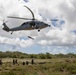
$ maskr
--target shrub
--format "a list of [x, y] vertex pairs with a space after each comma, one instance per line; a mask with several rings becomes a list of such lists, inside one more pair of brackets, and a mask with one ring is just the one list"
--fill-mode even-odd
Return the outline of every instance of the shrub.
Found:
[[8, 71], [10, 72], [1, 72], [0, 75], [15, 75], [17, 74], [12, 71]]

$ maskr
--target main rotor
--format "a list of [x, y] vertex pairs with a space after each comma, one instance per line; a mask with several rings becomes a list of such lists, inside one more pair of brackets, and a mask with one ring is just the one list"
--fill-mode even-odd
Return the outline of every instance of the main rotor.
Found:
[[[25, 7], [30, 11], [32, 15], [32, 19], [28, 18], [17, 17], [9, 16], [7, 17], [10, 18], [20, 19], [27, 20], [33, 20], [33, 21], [38, 19], [35, 19], [35, 16], [32, 10], [28, 7], [24, 5], [24, 7]], [[51, 21], [58, 21], [58, 19], [51, 19]]]
[[25, 7], [30, 11], [32, 15], [32, 19], [28, 18], [17, 17], [9, 16], [7, 17], [10, 18], [20, 19], [27, 20], [38, 20], [36, 19], [35, 18], [33, 11], [28, 7], [24, 5], [24, 7]]

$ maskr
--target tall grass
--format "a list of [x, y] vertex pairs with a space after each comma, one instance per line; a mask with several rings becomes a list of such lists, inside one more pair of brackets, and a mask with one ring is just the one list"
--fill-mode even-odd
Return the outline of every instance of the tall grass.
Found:
[[37, 63], [37, 59], [35, 63], [36, 64], [31, 65], [33, 64], [26, 65], [22, 65], [22, 62], [17, 63], [19, 64], [14, 65], [10, 62], [6, 62], [1, 65], [0, 66], [0, 75], [76, 75], [76, 66], [75, 59], [72, 60], [72, 59], [67, 60], [69, 59], [53, 59], [55, 60], [52, 59], [47, 61], [47, 60], [46, 58], [45, 63], [41, 63], [41, 65], [39, 62], [43, 62], [44, 58], [42, 61], [41, 60], [39, 61], [39, 58]]

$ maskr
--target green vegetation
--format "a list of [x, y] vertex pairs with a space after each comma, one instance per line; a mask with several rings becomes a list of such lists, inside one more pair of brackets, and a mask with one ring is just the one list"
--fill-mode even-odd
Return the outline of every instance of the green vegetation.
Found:
[[76, 58], [76, 54], [68, 53], [70, 54], [56, 54], [54, 55], [49, 53], [43, 54], [44, 53], [38, 54], [29, 54], [18, 52], [19, 51], [13, 52], [7, 51], [5, 52], [0, 52], [0, 58], [31, 58], [42, 59], [46, 59], [59, 58]]
[[[76, 59], [74, 58], [69, 58], [71, 59], [66, 58], [62, 58], [61, 60], [60, 58], [54, 59], [56, 58], [52, 59], [34, 59], [35, 64], [32, 65], [30, 62], [31, 62], [31, 59], [22, 59], [18, 59], [18, 64], [13, 65], [12, 60], [11, 62], [9, 57], [7, 60], [7, 58], [3, 58], [2, 61], [3, 59], [3, 63], [4, 64], [0, 65], [0, 75], [76, 75]], [[29, 63], [27, 66], [26, 64], [24, 65], [22, 64], [23, 60], [25, 62], [28, 60], [29, 62]], [[7, 61], [5, 62], [4, 63], [5, 60]], [[46, 63], [43, 63], [44, 62]]]
[[[40, 53], [42, 54], [27, 54], [19, 52], [0, 52], [0, 56], [2, 59], [2, 65], [0, 65], [0, 75], [76, 75], [76, 54], [74, 54], [70, 53], [65, 55], [63, 54], [55, 54], [55, 55], [48, 53], [44, 54]], [[18, 61], [18, 63], [14, 65], [13, 64], [13, 57], [15, 60], [15, 57]], [[30, 58], [34, 58], [34, 64], [31, 64], [31, 60], [33, 60]], [[28, 61], [28, 65], [26, 65], [26, 61]], [[24, 65], [22, 64], [24, 61], [25, 63]]]

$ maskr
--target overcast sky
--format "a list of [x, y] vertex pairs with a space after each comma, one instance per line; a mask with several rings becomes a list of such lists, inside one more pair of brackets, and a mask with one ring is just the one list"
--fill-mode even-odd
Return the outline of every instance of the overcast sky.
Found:
[[[27, 53], [44, 53], [49, 52], [53, 54], [64, 53], [64, 54], [69, 53], [76, 53], [76, 24], [75, 26], [76, 22], [76, 0], [0, 0], [0, 51], [8, 51], [6, 50], [13, 51], [19, 51]], [[35, 14], [35, 18], [39, 20], [40, 21], [46, 22], [47, 23], [51, 25], [50, 29], [49, 27], [48, 27], [44, 29], [42, 29], [39, 33], [37, 30], [27, 31], [21, 31], [15, 32], [11, 35], [9, 31], [9, 33], [2, 30], [3, 26], [2, 27], [3, 20], [4, 18], [7, 22], [8, 21], [7, 25], [10, 29], [11, 28], [21, 25], [21, 24], [26, 21], [24, 20], [10, 19], [6, 17], [9, 16], [14, 16], [28, 18], [32, 18], [31, 13], [24, 7], [23, 7], [24, 5], [28, 6], [34, 13]], [[36, 39], [34, 40], [30, 39], [26, 36], [31, 36]], [[57, 19], [59, 20], [55, 22], [51, 22], [51, 19]]]

